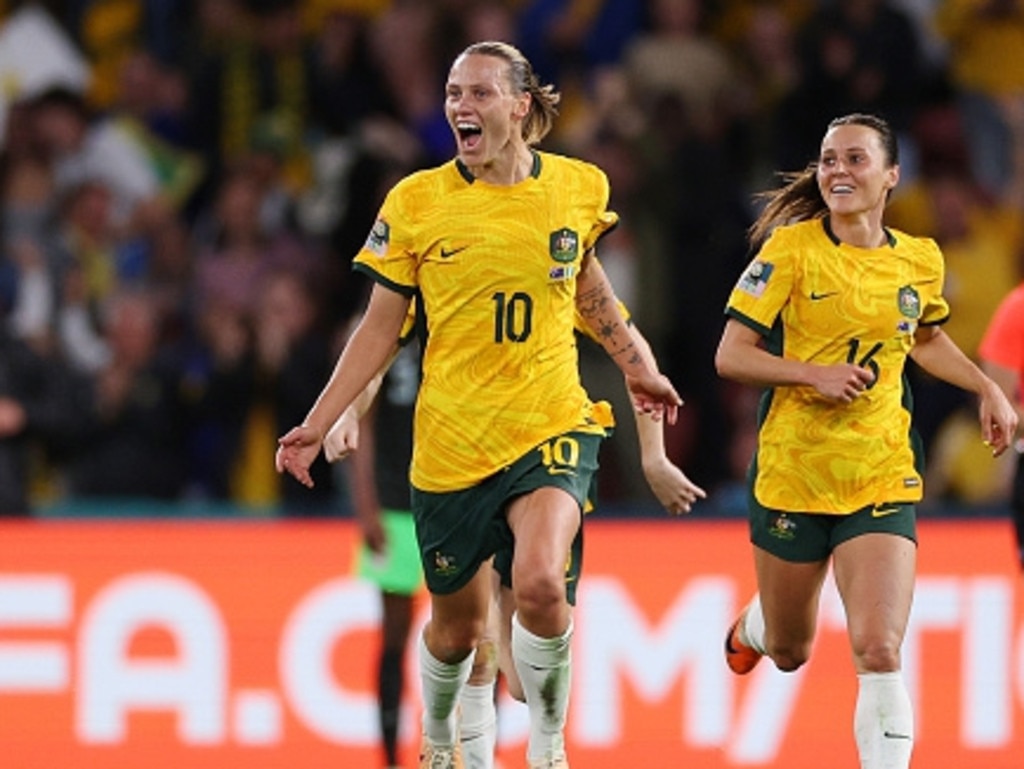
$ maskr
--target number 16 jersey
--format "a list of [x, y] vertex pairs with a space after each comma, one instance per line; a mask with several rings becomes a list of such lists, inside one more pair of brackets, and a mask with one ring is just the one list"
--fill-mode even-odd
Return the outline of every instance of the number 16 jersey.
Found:
[[796, 512], [850, 513], [871, 504], [918, 501], [922, 496], [922, 483], [911, 438], [911, 399], [903, 371], [918, 325], [942, 323], [950, 312], [942, 294], [944, 275], [942, 255], [934, 241], [887, 230], [888, 242], [879, 248], [859, 248], [842, 243], [832, 233], [825, 218], [777, 228], [739, 280], [728, 301], [727, 314], [764, 335], [767, 350], [785, 358], [823, 365], [853, 362], [870, 370], [875, 378], [866, 390], [850, 404], [829, 400], [808, 386], [777, 386], [766, 391], [760, 406], [758, 447], [752, 467], [754, 497], [765, 507]]

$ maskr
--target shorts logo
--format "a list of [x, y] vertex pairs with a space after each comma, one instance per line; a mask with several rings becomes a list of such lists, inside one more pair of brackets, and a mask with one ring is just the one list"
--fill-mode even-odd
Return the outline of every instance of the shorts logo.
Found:
[[575, 477], [577, 472], [571, 467], [559, 466], [555, 465], [551, 465], [546, 468], [549, 475], [554, 476], [562, 475]]
[[573, 262], [577, 258], [579, 250], [579, 238], [576, 232], [568, 228], [562, 228], [551, 233], [549, 240], [549, 248], [551, 256], [555, 261], [565, 263]]
[[774, 265], [760, 260], [754, 260], [740, 278], [737, 288], [757, 298], [758, 298], [764, 293], [769, 279], [774, 269]]
[[882, 505], [876, 505], [872, 510], [872, 517], [877, 518], [885, 517], [899, 512], [901, 508], [899, 506], [889, 505], [890, 506]]
[[906, 317], [912, 319], [916, 319], [920, 317], [921, 311], [920, 297], [915, 289], [912, 286], [908, 285], [900, 288], [898, 292], [898, 306], [901, 314]]
[[390, 229], [388, 224], [382, 219], [377, 219], [370, 232], [365, 245], [366, 248], [378, 256], [382, 257], [386, 254], [390, 236]]
[[434, 557], [434, 572], [439, 575], [444, 576], [449, 576], [457, 572], [457, 568], [456, 561], [454, 556], [446, 555], [439, 552], [435, 552]]
[[768, 528], [768, 533], [775, 538], [783, 540], [791, 540], [795, 539], [797, 526], [796, 522], [789, 518], [784, 512], [775, 517]]

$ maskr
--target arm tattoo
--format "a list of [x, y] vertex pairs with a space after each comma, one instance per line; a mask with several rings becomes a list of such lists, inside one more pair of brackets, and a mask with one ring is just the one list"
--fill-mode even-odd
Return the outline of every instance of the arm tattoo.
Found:
[[[615, 347], [615, 336], [623, 330], [623, 326], [613, 310], [617, 307], [602, 286], [597, 286], [580, 295], [578, 299], [578, 308], [582, 317], [595, 328], [599, 337], [609, 353], [613, 357], [618, 357], [625, 354], [631, 354], [627, 360], [630, 365], [634, 365], [640, 361], [640, 357], [631, 337], [627, 335], [624, 346]], [[608, 344], [613, 345], [610, 350]]]

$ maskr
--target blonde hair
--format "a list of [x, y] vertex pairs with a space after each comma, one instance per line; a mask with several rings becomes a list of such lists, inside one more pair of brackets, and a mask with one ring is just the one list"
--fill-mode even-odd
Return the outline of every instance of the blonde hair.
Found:
[[[763, 242], [775, 227], [782, 224], [822, 217], [828, 213], [828, 209], [817, 183], [818, 161], [812, 161], [802, 171], [780, 173], [783, 185], [779, 188], [758, 193], [754, 198], [766, 201], [764, 208], [748, 230], [749, 242], [756, 247]], [[854, 113], [831, 120], [825, 133], [837, 127], [847, 125], [861, 125], [873, 129], [878, 135], [885, 153], [885, 160], [888, 168], [898, 164], [898, 144], [894, 133], [888, 123], [880, 117], [863, 113]]]
[[508, 64], [508, 78], [513, 91], [516, 95], [526, 93], [531, 96], [529, 110], [522, 123], [522, 137], [528, 145], [536, 145], [552, 130], [558, 111], [557, 106], [561, 97], [552, 84], [541, 85], [530, 63], [522, 53], [513, 45], [498, 41], [485, 41], [470, 45], [462, 52], [462, 56], [474, 54], [489, 56], [501, 59]]

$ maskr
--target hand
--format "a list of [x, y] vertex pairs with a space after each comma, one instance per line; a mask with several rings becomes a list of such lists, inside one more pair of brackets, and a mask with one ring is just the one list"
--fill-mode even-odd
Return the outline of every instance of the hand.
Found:
[[687, 478], [681, 470], [664, 456], [653, 461], [644, 463], [643, 471], [649, 486], [661, 504], [672, 514], [689, 513], [697, 500], [706, 498], [706, 492]]
[[656, 372], [638, 376], [626, 376], [626, 384], [634, 403], [637, 412], [647, 414], [657, 421], [663, 416], [668, 424], [676, 424], [678, 409], [684, 402], [666, 376]]
[[816, 366], [813, 386], [818, 393], [830, 400], [846, 403], [851, 403], [873, 383], [875, 376], [869, 369], [853, 364], [835, 364], [837, 365]]
[[314, 483], [309, 473], [309, 469], [319, 453], [322, 443], [321, 434], [313, 427], [304, 424], [291, 429], [286, 435], [278, 439], [278, 446], [275, 457], [275, 466], [278, 473], [287, 472], [298, 481], [308, 488], [312, 488]]
[[358, 448], [359, 438], [359, 420], [350, 406], [337, 420], [326, 435], [323, 445], [325, 456], [328, 462], [335, 462], [343, 460]]
[[1018, 425], [1018, 415], [1014, 407], [999, 386], [993, 382], [979, 394], [979, 415], [984, 444], [991, 448], [993, 457], [997, 457], [1004, 453], [1013, 444]]
[[363, 539], [369, 550], [375, 554], [380, 555], [385, 554], [387, 547], [387, 537], [378, 511], [376, 515], [360, 517], [362, 529]]

